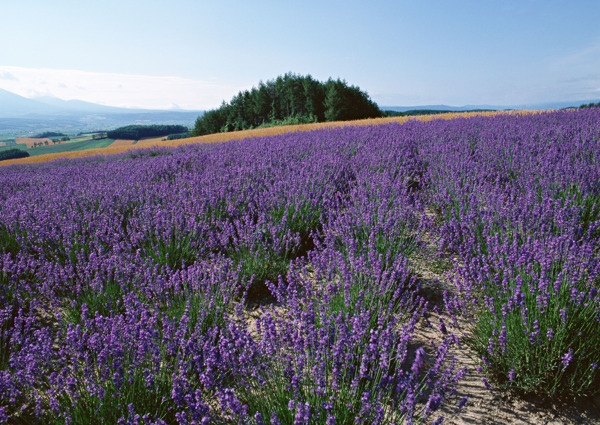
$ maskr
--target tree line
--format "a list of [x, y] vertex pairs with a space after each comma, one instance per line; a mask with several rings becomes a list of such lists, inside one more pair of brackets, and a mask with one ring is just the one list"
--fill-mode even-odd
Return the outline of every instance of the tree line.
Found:
[[380, 117], [384, 115], [375, 102], [370, 99], [369, 95], [358, 87], [349, 85], [345, 80], [336, 80], [330, 79], [325, 82], [319, 82], [309, 75], [305, 76], [288, 73], [265, 83], [261, 82], [250, 90], [242, 91], [232, 98], [229, 103], [224, 103], [218, 108], [206, 112], [196, 120], [193, 136], [224, 132], [249, 129], [291, 122], [305, 123], [310, 122], [338, 121]]
[[598, 102], [596, 103], [583, 104], [579, 107], [581, 108], [585, 108], [600, 107], [600, 102]]
[[121, 127], [107, 132], [106, 137], [114, 139], [119, 139], [138, 140], [145, 137], [157, 137], [188, 132], [188, 128], [181, 125], [128, 125], [130, 126]]
[[32, 137], [35, 138], [44, 138], [63, 137], [67, 136], [67, 135], [63, 133], [50, 131], [45, 131], [47, 132], [40, 133]]
[[31, 145], [34, 147], [49, 146], [50, 143], [57, 144], [63, 143], [70, 140], [71, 139], [67, 136], [64, 137], [51, 139], [41, 140], [39, 142], [35, 142]]
[[13, 149], [9, 149], [1, 151], [0, 152], [0, 161], [4, 160], [21, 158], [28, 157], [31, 155], [27, 152], [17, 148], [11, 148]]

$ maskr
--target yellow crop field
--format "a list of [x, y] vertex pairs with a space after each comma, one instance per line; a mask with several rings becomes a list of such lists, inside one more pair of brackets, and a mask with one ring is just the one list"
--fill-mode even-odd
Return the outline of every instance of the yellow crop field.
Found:
[[168, 140], [163, 141], [164, 137], [142, 140], [134, 144], [112, 145], [105, 148], [100, 148], [78, 151], [47, 154], [31, 157], [0, 161], [0, 165], [37, 163], [49, 161], [60, 158], [76, 158], [88, 156], [117, 154], [131, 150], [157, 146], [172, 147], [192, 143], [213, 143], [252, 137], [261, 137], [301, 131], [309, 131], [317, 129], [351, 126], [377, 125], [393, 122], [403, 123], [411, 120], [428, 121], [436, 119], [446, 119], [465, 118], [477, 116], [493, 116], [501, 114], [530, 114], [539, 113], [544, 111], [527, 110], [529, 111], [494, 111], [443, 113], [443, 114], [362, 119], [363, 120], [328, 122], [281, 126], [206, 135], [182, 139]]
[[168, 137], [166, 136], [160, 136], [162, 137], [146, 138], [138, 140], [137, 144], [143, 145], [157, 142], [160, 142], [166, 139]]

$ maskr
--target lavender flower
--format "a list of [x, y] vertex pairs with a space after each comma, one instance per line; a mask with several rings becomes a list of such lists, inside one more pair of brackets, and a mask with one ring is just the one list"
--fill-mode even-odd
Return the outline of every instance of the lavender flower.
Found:
[[[197, 145], [27, 166], [0, 167], [0, 421], [7, 418], [34, 423], [67, 422], [79, 416], [124, 423], [206, 423], [217, 419], [241, 423], [338, 423], [348, 420], [375, 424], [387, 419], [399, 423], [432, 419], [433, 412], [443, 407], [460, 377], [450, 352], [459, 342], [440, 317], [438, 329], [446, 338], [426, 356], [423, 347], [415, 347], [414, 330], [427, 308], [411, 263], [426, 238], [438, 240], [440, 253], [452, 252], [455, 291], [444, 292], [444, 308], [456, 330], [466, 322], [476, 337], [471, 343], [491, 377], [509, 369], [509, 388], [549, 395], [594, 395], [600, 386], [597, 364], [600, 335], [588, 324], [600, 321], [600, 297], [594, 285], [599, 276], [600, 113], [593, 108], [585, 110], [330, 129], [209, 145]], [[518, 377], [512, 367], [518, 361], [558, 364], [557, 351], [563, 367], [546, 369], [538, 380], [535, 364], [523, 364]], [[279, 307], [263, 307], [251, 315], [247, 308], [272, 295]], [[561, 378], [568, 367], [574, 373], [568, 381]], [[426, 403], [418, 403], [422, 393], [430, 394]], [[536, 381], [542, 388], [526, 387]]]
[[568, 349], [570, 350], [566, 353], [564, 355], [561, 359], [563, 366], [563, 371], [566, 370], [573, 359], [574, 355], [573, 353], [573, 349]]

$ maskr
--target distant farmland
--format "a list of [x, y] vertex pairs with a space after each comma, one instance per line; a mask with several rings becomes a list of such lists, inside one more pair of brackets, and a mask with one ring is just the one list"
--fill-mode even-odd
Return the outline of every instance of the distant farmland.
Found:
[[[111, 145], [114, 141], [114, 139], [105, 138], [95, 139], [90, 135], [77, 137], [70, 140], [58, 143], [54, 143], [51, 139], [25, 138], [15, 138], [17, 144], [1, 146], [0, 150], [7, 149], [20, 149], [29, 153], [31, 162], [41, 162], [32, 159], [35, 158], [41, 158], [41, 161], [48, 160], [43, 158], [51, 158], [53, 159], [62, 155], [67, 155], [71, 152], [76, 152], [87, 151], [93, 149], [105, 148]], [[35, 143], [42, 143], [42, 146], [33, 147]], [[0, 162], [3, 166], [8, 161]]]
[[33, 147], [38, 145], [38, 144], [42, 145], [46, 145], [46, 146], [55, 144], [52, 139], [46, 138], [15, 138], [16, 143], [20, 145], [24, 145], [28, 148], [33, 148]]

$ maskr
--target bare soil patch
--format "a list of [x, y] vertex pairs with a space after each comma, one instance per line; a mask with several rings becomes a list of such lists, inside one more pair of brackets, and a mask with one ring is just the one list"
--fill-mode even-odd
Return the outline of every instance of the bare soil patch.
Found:
[[47, 138], [15, 138], [16, 143], [19, 144], [24, 144], [28, 147], [26, 148], [30, 148], [34, 147], [34, 144], [38, 144], [49, 145], [53, 143], [51, 139]]
[[[477, 372], [478, 363], [475, 353], [464, 343], [460, 343], [453, 353], [460, 367], [466, 367], [466, 375], [456, 386], [455, 400], [443, 410], [445, 419], [443, 424], [454, 425], [496, 425], [505, 424], [528, 425], [551, 425], [600, 424], [600, 397], [575, 402], [551, 401], [534, 398], [522, 398], [494, 388], [488, 390], [482, 380], [482, 375]], [[439, 255], [435, 244], [429, 240], [414, 262], [414, 266], [422, 285], [421, 293], [429, 302], [428, 320], [423, 319], [416, 330], [416, 340], [426, 346], [432, 341], [438, 345], [444, 336], [438, 328], [440, 319], [446, 324], [448, 332], [456, 333], [463, 341], [468, 331], [466, 323], [459, 323], [459, 328], [451, 326], [452, 320], [443, 310], [443, 292], [455, 293], [449, 274], [453, 258], [448, 254]], [[464, 396], [468, 396], [468, 401], [458, 414], [454, 410]], [[438, 307], [436, 313], [434, 305]]]

